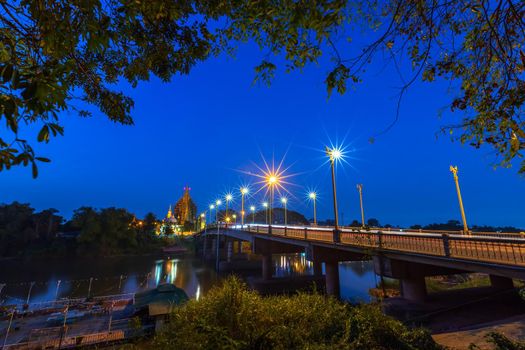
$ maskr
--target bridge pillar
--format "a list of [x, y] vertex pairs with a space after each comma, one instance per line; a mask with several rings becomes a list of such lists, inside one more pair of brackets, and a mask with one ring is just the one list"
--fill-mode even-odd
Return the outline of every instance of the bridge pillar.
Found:
[[217, 249], [217, 238], [213, 238], [212, 240], [211, 251], [212, 252], [212, 256], [216, 255]]
[[325, 263], [325, 268], [326, 276], [325, 274], [326, 291], [327, 295], [333, 296], [339, 299], [340, 293], [339, 270], [339, 265], [338, 261], [330, 261]]
[[237, 242], [237, 253], [240, 254], [242, 253], [242, 242], [243, 241], [239, 240]]
[[208, 240], [207, 236], [204, 236], [203, 242], [202, 245], [202, 257], [204, 258], [206, 257], [207, 247]]
[[318, 260], [314, 260], [313, 262], [313, 266], [314, 276], [321, 276], [322, 274], [322, 261]]
[[262, 276], [263, 280], [267, 280], [271, 279], [273, 275], [272, 256], [271, 254], [263, 254], [262, 257]]
[[418, 302], [422, 302], [426, 300], [427, 292], [426, 285], [424, 276], [411, 276], [400, 279], [401, 293], [403, 298], [407, 300]]
[[491, 286], [492, 288], [500, 290], [510, 289], [514, 289], [513, 281], [511, 278], [494, 275], [489, 275]]
[[232, 257], [233, 249], [233, 242], [230, 240], [228, 240], [226, 245], [227, 253], [227, 261], [230, 262]]

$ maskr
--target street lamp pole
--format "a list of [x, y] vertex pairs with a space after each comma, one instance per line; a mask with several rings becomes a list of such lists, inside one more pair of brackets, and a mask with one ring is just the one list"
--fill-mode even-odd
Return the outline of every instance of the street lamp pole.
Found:
[[281, 198], [281, 200], [282, 204], [283, 202], [284, 208], [284, 223], [286, 227], [287, 225], [287, 199], [288, 198], [285, 197]]
[[263, 202], [263, 206], [265, 209], [265, 222], [267, 226], [268, 224], [268, 204], [267, 202]]
[[316, 214], [316, 193], [314, 192], [310, 192], [309, 194], [309, 198], [313, 201], [313, 205], [314, 225], [315, 226], [317, 225]]
[[361, 214], [362, 224], [362, 228], [366, 227], [365, 226], [364, 210], [363, 203], [362, 191], [363, 185], [361, 184], [357, 184], [357, 188], [359, 193], [360, 202]]
[[451, 164], [450, 169], [450, 170], [453, 174], [454, 179], [456, 187], [459, 204], [460, 207], [463, 224], [464, 230], [463, 228], [464, 234], [468, 235], [469, 231], [467, 223], [461, 194], [460, 189], [458, 175], [457, 177], [458, 167], [456, 166], [452, 166]]
[[218, 214], [219, 206], [220, 206], [222, 202], [219, 200], [217, 200], [216, 203], [216, 222], [217, 226], [216, 249], [216, 270], [218, 273], [219, 267], [219, 241], [220, 243], [219, 236], [220, 232], [219, 228], [220, 226], [218, 220]]
[[255, 208], [256, 210], [255, 206], [251, 205], [253, 206], [250, 206], [250, 209], [252, 213], [252, 224], [256, 223], [255, 222]]
[[327, 148], [326, 146], [326, 152], [329, 157], [331, 166], [332, 183], [333, 193], [334, 218], [335, 220], [334, 224], [336, 232], [339, 228], [338, 219], [338, 213], [337, 202], [336, 191], [335, 170], [335, 161], [340, 155], [338, 151], [336, 154], [336, 150]]
[[245, 196], [248, 192], [248, 188], [244, 187], [240, 189], [241, 195], [241, 227], [245, 226], [244, 225], [245, 212], [244, 207], [244, 198]]

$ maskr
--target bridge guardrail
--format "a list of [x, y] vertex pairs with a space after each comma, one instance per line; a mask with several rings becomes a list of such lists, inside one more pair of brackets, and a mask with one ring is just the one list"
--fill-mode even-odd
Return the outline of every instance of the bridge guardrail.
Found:
[[[525, 266], [525, 239], [512, 237], [475, 236], [429, 233], [369, 231], [354, 231], [345, 229], [340, 232], [340, 244], [376, 249], [407, 252], [434, 256], [438, 256], [475, 261], [521, 266]], [[334, 229], [310, 227], [257, 225], [250, 224], [243, 227], [236, 225], [229, 228], [255, 233], [277, 235], [293, 239], [308, 240], [330, 243], [334, 243]]]

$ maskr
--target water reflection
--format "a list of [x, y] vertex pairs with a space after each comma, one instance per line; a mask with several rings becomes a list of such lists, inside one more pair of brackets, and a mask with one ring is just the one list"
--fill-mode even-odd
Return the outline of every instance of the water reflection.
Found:
[[[5, 285], [0, 291], [0, 303], [5, 305], [12, 304], [23, 305], [29, 297], [30, 304], [49, 302], [63, 298], [74, 298], [115, 294], [132, 293], [157, 286], [162, 283], [172, 283], [185, 290], [190, 297], [196, 297], [210, 289], [217, 281], [218, 277], [214, 270], [206, 266], [202, 262], [191, 257], [186, 257], [179, 259], [158, 259], [143, 257], [138, 258], [100, 259], [96, 261], [74, 260], [68, 261], [32, 262], [10, 260], [0, 262], [0, 286]], [[113, 272], [118, 269], [118, 273]]]
[[300, 253], [298, 254], [291, 254], [275, 255], [272, 257], [273, 259], [274, 270], [273, 275], [275, 277], [285, 277], [294, 276], [309, 275], [313, 275], [313, 263], [307, 260], [304, 253]]
[[[24, 304], [29, 296], [30, 304], [53, 301], [62, 298], [82, 298], [88, 295], [90, 280], [92, 278], [90, 295], [97, 296], [114, 294], [131, 293], [154, 287], [162, 283], [171, 283], [185, 290], [190, 297], [198, 298], [215, 285], [219, 278], [212, 267], [206, 265], [201, 261], [192, 257], [182, 257], [178, 259], [158, 259], [150, 257], [125, 257], [90, 260], [85, 259], [32, 261], [8, 260], [0, 262], [0, 304]], [[341, 292], [342, 298], [353, 302], [360, 301], [366, 302], [370, 300], [368, 290], [376, 285], [376, 276], [371, 262], [346, 262], [339, 265]], [[314, 274], [313, 262], [307, 260], [305, 254], [273, 255], [273, 276], [277, 278], [310, 275]], [[254, 272], [251, 276], [259, 277], [261, 272]], [[31, 288], [31, 281], [35, 282]]]
[[[341, 293], [341, 299], [354, 302], [367, 302], [371, 301], [369, 290], [377, 285], [377, 277], [374, 270], [372, 261], [357, 261], [355, 262], [343, 262], [339, 264], [339, 269]], [[273, 255], [272, 260], [274, 269], [273, 274], [274, 277], [286, 277], [314, 275], [313, 262], [307, 260], [304, 253], [295, 254]], [[325, 269], [323, 263], [322, 271], [324, 275]]]

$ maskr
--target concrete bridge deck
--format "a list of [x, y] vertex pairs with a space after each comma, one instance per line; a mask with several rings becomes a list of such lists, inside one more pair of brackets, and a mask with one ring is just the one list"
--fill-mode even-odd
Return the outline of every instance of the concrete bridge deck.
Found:
[[[408, 231], [396, 232], [379, 229], [364, 230], [352, 229], [335, 230], [327, 227], [266, 225], [232, 225], [206, 229], [206, 235], [219, 235], [233, 239], [251, 242], [255, 252], [264, 255], [296, 251], [305, 251], [309, 260], [326, 263], [327, 291], [337, 295], [338, 281], [329, 281], [328, 278], [338, 278], [336, 265], [340, 261], [374, 259], [376, 271], [380, 275], [400, 279], [405, 296], [410, 299], [424, 299], [426, 292], [424, 277], [466, 272], [479, 272], [489, 274], [495, 287], [512, 287], [512, 279], [525, 280], [525, 240], [521, 234], [486, 233], [474, 233], [470, 235], [461, 235], [456, 232], [439, 231], [435, 232]], [[263, 276], [265, 271], [263, 258]]]

